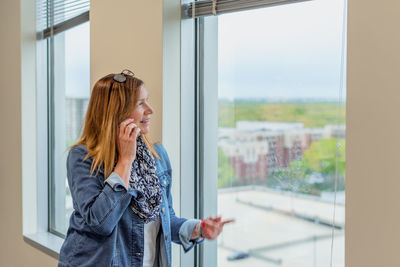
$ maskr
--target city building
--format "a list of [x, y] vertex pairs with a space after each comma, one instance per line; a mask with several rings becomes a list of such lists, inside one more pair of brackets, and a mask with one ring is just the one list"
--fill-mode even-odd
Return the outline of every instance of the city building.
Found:
[[323, 138], [344, 138], [345, 134], [345, 125], [327, 125], [323, 128], [305, 128], [303, 123], [256, 121], [237, 121], [236, 128], [219, 128], [218, 137], [218, 146], [228, 158], [233, 169], [239, 180], [248, 181], [265, 181], [269, 174], [273, 173], [276, 169], [284, 169], [288, 167], [290, 162], [294, 160], [301, 160], [303, 154], [309, 147], [313, 141], [317, 141]]

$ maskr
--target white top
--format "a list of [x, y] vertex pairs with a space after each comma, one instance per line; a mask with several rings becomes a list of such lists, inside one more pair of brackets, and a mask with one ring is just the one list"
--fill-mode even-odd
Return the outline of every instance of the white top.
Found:
[[143, 267], [153, 267], [156, 255], [156, 247], [157, 237], [160, 227], [160, 216], [156, 221], [152, 221], [148, 223], [144, 224], [144, 248], [143, 263]]

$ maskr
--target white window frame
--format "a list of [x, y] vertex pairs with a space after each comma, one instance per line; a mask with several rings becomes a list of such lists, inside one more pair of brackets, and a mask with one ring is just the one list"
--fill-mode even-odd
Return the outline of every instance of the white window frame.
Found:
[[[208, 19], [205, 23], [203, 18], [181, 20], [181, 62], [180, 119], [181, 123], [180, 136], [181, 151], [180, 160], [180, 188], [184, 188], [180, 193], [180, 209], [182, 217], [191, 218], [202, 218], [217, 214], [217, 208], [215, 204], [217, 200], [217, 177], [213, 177], [217, 172], [217, 139], [218, 119], [215, 115], [218, 107], [217, 98], [218, 94], [217, 87], [218, 67], [217, 69], [218, 31], [217, 17]], [[199, 266], [216, 266], [217, 260], [217, 242], [206, 241], [186, 254], [181, 253], [180, 266], [190, 267]], [[207, 156], [201, 148], [204, 141], [215, 146], [216, 154], [206, 150]], [[203, 118], [198, 111], [201, 106], [206, 106], [207, 113]], [[168, 124], [168, 116], [172, 115], [164, 110], [163, 122]], [[209, 197], [205, 201], [201, 197], [205, 189]], [[202, 57], [204, 48], [211, 52], [206, 57]], [[215, 132], [215, 135], [203, 135], [198, 132]], [[202, 77], [207, 77], [206, 84], [202, 84]], [[168, 105], [167, 99], [164, 95], [164, 106]], [[198, 46], [200, 42], [204, 43], [205, 47]], [[191, 2], [183, 0], [182, 4]], [[200, 140], [204, 136], [207, 140]], [[169, 85], [164, 84], [164, 89]]]
[[[36, 0], [30, 0], [21, 2], [22, 22], [22, 71], [21, 104], [22, 173], [23, 217], [23, 237], [26, 242], [37, 248], [47, 254], [57, 259], [59, 251], [64, 240], [60, 237], [49, 232], [48, 229], [48, 195], [47, 164], [44, 167], [42, 163], [47, 163], [47, 141], [43, 142], [47, 135], [47, 126], [43, 127], [42, 122], [47, 118], [47, 107], [46, 98], [42, 95], [37, 95], [37, 59], [36, 21], [35, 15], [36, 11]], [[45, 83], [40, 86], [47, 86]]]
[[[180, 88], [179, 92], [180, 106], [180, 112], [179, 114], [181, 126], [180, 131], [180, 177], [180, 216], [188, 218], [193, 218], [197, 217], [195, 211], [195, 198], [193, 197], [195, 193], [195, 108], [194, 104], [195, 72], [195, 60], [194, 49], [195, 45], [194, 32], [194, 21], [190, 20], [182, 20], [179, 13], [180, 33], [179, 39], [180, 49]], [[182, 253], [182, 249], [180, 249], [180, 266], [191, 267], [197, 266], [195, 263], [196, 256], [198, 253], [198, 248], [196, 247], [187, 253]], [[182, 0], [181, 3], [190, 2], [187, 0]], [[162, 112], [167, 116], [168, 112]], [[175, 58], [171, 60], [177, 60]]]
[[[45, 36], [36, 32], [36, 0], [21, 1], [22, 33], [21, 55], [22, 66], [21, 73], [22, 77], [21, 96], [21, 107], [22, 173], [23, 238], [27, 243], [49, 255], [57, 260], [64, 239], [58, 235], [51, 232], [49, 222], [50, 199], [48, 155], [48, 99], [46, 90], [39, 90], [39, 88], [48, 88], [49, 79], [38, 79], [38, 77], [47, 77], [47, 67], [49, 63], [49, 56], [41, 54], [42, 49], [38, 50], [39, 46], [51, 41], [45, 40], [39, 40]], [[87, 21], [88, 17], [88, 11], [86, 13], [61, 25], [60, 32]], [[65, 188], [65, 181], [60, 181], [59, 183]]]
[[[198, 76], [201, 80], [199, 88], [200, 93], [201, 109], [199, 109], [200, 124], [199, 145], [200, 149], [199, 166], [201, 172], [198, 177], [197, 182], [202, 190], [198, 197], [201, 201], [198, 208], [202, 218], [218, 215], [217, 205], [218, 201], [218, 16], [214, 17], [202, 18], [199, 21], [199, 63], [200, 65], [199, 70], [200, 74]], [[200, 249], [200, 266], [217, 266], [217, 241], [213, 242], [206, 242]], [[203, 149], [205, 144], [207, 144], [208, 149]]]

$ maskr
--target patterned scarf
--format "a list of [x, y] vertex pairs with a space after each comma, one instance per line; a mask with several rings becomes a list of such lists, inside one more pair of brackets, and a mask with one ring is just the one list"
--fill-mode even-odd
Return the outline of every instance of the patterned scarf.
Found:
[[141, 137], [137, 137], [137, 144], [136, 157], [132, 165], [131, 174], [129, 183], [130, 187], [143, 193], [147, 200], [143, 203], [139, 203], [135, 201], [131, 201], [131, 208], [140, 218], [145, 219], [145, 223], [157, 220], [159, 215], [159, 209], [162, 202], [162, 192], [159, 180], [156, 173], [156, 167], [155, 160], [149, 149]]

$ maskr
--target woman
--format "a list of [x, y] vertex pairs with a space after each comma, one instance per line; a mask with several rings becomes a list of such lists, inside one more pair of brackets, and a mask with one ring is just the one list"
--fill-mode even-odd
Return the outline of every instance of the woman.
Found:
[[59, 266], [171, 266], [171, 241], [182, 245], [185, 252], [205, 239], [215, 239], [221, 232], [224, 225], [231, 221], [221, 221], [220, 217], [216, 218], [210, 217], [202, 221], [185, 219], [176, 217], [172, 206], [171, 191], [171, 168], [168, 156], [161, 143], [153, 146], [147, 134], [150, 129], [150, 120], [153, 110], [148, 102], [148, 93], [142, 81], [134, 76], [132, 72], [126, 70], [118, 74], [110, 74], [97, 81], [93, 89], [87, 111], [83, 133], [80, 139], [70, 150], [67, 161], [67, 175], [73, 201], [74, 211], [71, 216], [66, 238], [60, 252]]

